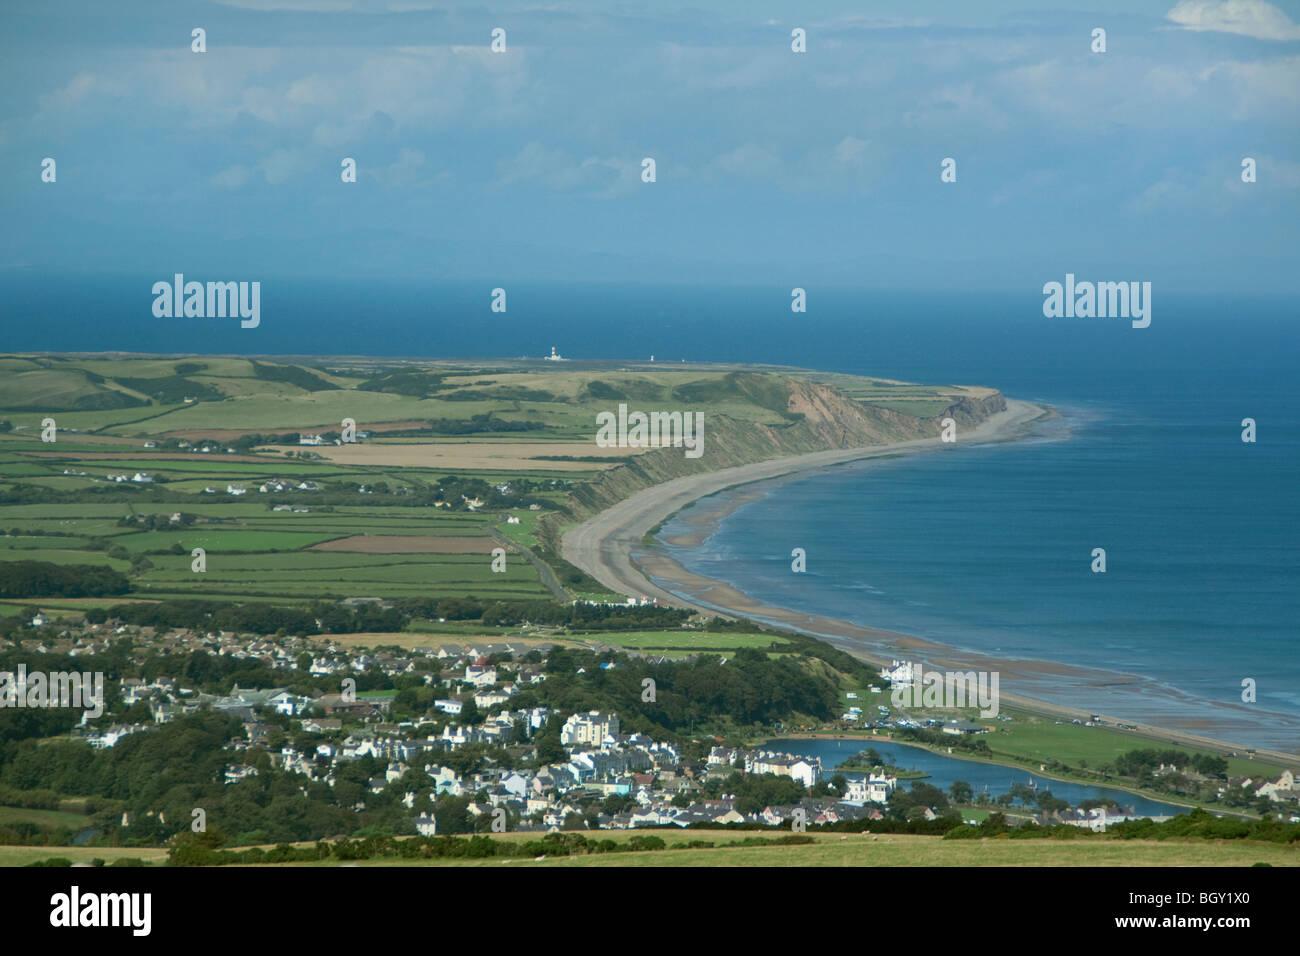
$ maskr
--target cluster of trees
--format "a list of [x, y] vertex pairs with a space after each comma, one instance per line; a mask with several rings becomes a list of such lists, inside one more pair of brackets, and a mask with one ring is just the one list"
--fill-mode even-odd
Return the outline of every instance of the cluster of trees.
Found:
[[946, 839], [968, 839], [1004, 835], [1014, 838], [1030, 839], [1039, 838], [1077, 839], [1094, 838], [1145, 839], [1247, 839], [1286, 844], [1300, 844], [1300, 824], [1284, 823], [1274, 819], [1244, 819], [1219, 817], [1199, 808], [1162, 822], [1145, 819], [1125, 821], [1109, 826], [1107, 836], [1095, 835], [1088, 829], [1061, 824], [1052, 826], [1026, 825], [1012, 827], [1002, 813], [993, 813], [978, 826], [961, 825], [944, 834]]
[[274, 434], [248, 433], [229, 440], [225, 443], [239, 451], [248, 451], [257, 446], [276, 445], [297, 445], [301, 434], [297, 432], [287, 432]]
[[357, 386], [358, 390], [382, 392], [413, 396], [422, 398], [452, 386], [445, 384], [446, 373], [416, 371], [398, 368], [386, 371], [373, 377]]
[[1109, 828], [1122, 839], [1159, 839], [1176, 838], [1227, 839], [1249, 839], [1288, 844], [1300, 844], [1300, 824], [1288, 823], [1272, 818], [1243, 820], [1238, 818], [1219, 817], [1199, 808], [1160, 823], [1147, 819], [1126, 821]]
[[438, 396], [442, 401], [502, 401], [551, 403], [566, 400], [548, 391], [520, 386], [499, 386], [489, 390], [467, 389], [449, 392]]
[[744, 775], [738, 771], [723, 778], [715, 777], [704, 782], [703, 793], [707, 798], [714, 799], [729, 794], [736, 796], [736, 810], [743, 814], [757, 813], [769, 806], [784, 806], [796, 803], [808, 796], [808, 791], [801, 783], [788, 777], [771, 775]]
[[16, 481], [0, 487], [0, 504], [40, 504], [115, 501], [193, 501], [193, 496], [163, 490], [158, 484], [141, 485], [111, 482], [79, 488], [59, 488]]
[[974, 736], [945, 734], [940, 731], [934, 731], [920, 728], [898, 727], [893, 730], [893, 736], [905, 741], [910, 740], [938, 746], [951, 747], [987, 756], [992, 754], [988, 744], [982, 737]]
[[527, 623], [595, 630], [632, 630], [677, 628], [690, 617], [690, 611], [651, 605], [636, 607], [617, 605], [568, 605], [545, 599], [509, 602], [480, 600], [473, 597], [435, 599], [419, 598], [399, 599], [394, 606], [409, 617], [461, 621], [477, 621], [490, 626], [514, 626]]
[[201, 401], [223, 401], [227, 396], [218, 389], [206, 384], [177, 375], [146, 378], [118, 377], [113, 380], [129, 389], [147, 395], [152, 399], [164, 404], [182, 403], [185, 398], [195, 398]]
[[[149, 604], [118, 604], [85, 612], [88, 621], [97, 624], [112, 619], [139, 626], [224, 630], [261, 634], [287, 633], [305, 635], [320, 633], [401, 632], [413, 618], [477, 621], [489, 626], [514, 626], [527, 623], [591, 630], [675, 629], [689, 617], [689, 611], [648, 605], [643, 607], [566, 605], [544, 599], [509, 602], [485, 602], [471, 597], [436, 599], [417, 598], [399, 599], [391, 609], [372, 604], [349, 607], [339, 603], [320, 601], [304, 606], [245, 604], [198, 599], [167, 600]], [[129, 582], [124, 576], [105, 568], [92, 568], [98, 575], [78, 578], [75, 586], [112, 585], [116, 590], [66, 592], [66, 596], [127, 593]], [[0, 597], [53, 596], [55, 591], [6, 590], [5, 564], [0, 562]], [[83, 566], [42, 565], [71, 572]], [[70, 575], [63, 576], [69, 588], [74, 586]]]
[[1228, 765], [1224, 758], [1208, 754], [1192, 754], [1172, 749], [1159, 750], [1151, 749], [1137, 749], [1125, 753], [1116, 758], [1113, 765], [1114, 772], [1122, 776], [1142, 778], [1149, 775], [1162, 766], [1174, 767], [1221, 779], [1226, 777]]
[[338, 386], [303, 367], [294, 365], [269, 365], [254, 361], [252, 365], [255, 377], [262, 380], [288, 383], [308, 391], [337, 390]]
[[[1055, 797], [1050, 790], [1039, 791], [1025, 783], [1016, 782], [1012, 784], [1007, 792], [999, 795], [995, 801], [997, 805], [1009, 808], [1018, 801], [1023, 807], [1034, 807], [1045, 812], [1058, 812], [1068, 809], [1070, 805], [1067, 801]], [[1094, 801], [1093, 805], [1100, 805], [1105, 801]], [[981, 799], [981, 803], [987, 802]]]
[[480, 616], [482, 623], [491, 626], [514, 626], [525, 622], [594, 630], [628, 630], [670, 628], [679, 626], [689, 618], [691, 612], [680, 609], [650, 605], [636, 606], [574, 604], [566, 605], [545, 599], [515, 602], [493, 602], [485, 607]]
[[[5, 743], [0, 750], [0, 784], [21, 790], [52, 789], [64, 795], [94, 797], [87, 823], [99, 833], [93, 842], [98, 845], [153, 845], [189, 829], [194, 808], [204, 809], [210, 832], [230, 835], [230, 840], [243, 843], [309, 840], [354, 831], [358, 825], [381, 824], [410, 816], [399, 804], [400, 814], [370, 819], [352, 807], [367, 794], [366, 780], [387, 764], [369, 759], [341, 765], [339, 789], [274, 769], [265, 751], [247, 750], [244, 760], [258, 768], [258, 773], [230, 786], [224, 783], [224, 769], [232, 760], [224, 745], [244, 732], [238, 719], [208, 710], [121, 739], [114, 748], [95, 750], [78, 741], [24, 741]], [[123, 811], [135, 812], [136, 820], [126, 828], [120, 824]]]
[[450, 419], [444, 418], [428, 420], [423, 428], [385, 432], [392, 437], [414, 437], [430, 435], [464, 435], [484, 433], [507, 433], [545, 430], [547, 426], [543, 422], [530, 420], [515, 421], [498, 418], [493, 411], [474, 415], [467, 419]]
[[886, 814], [895, 820], [913, 820], [924, 819], [925, 809], [931, 809], [938, 817], [953, 816], [960, 817], [951, 808], [948, 798], [940, 789], [930, 784], [917, 781], [909, 788], [898, 786], [890, 797]]
[[55, 597], [91, 597], [126, 594], [130, 587], [130, 582], [124, 575], [108, 567], [93, 565], [62, 565], [49, 562], [31, 561], [0, 561], [0, 598]]
[[298, 634], [402, 631], [410, 617], [398, 609], [369, 604], [350, 607], [335, 603], [317, 602], [305, 607], [287, 607], [268, 604], [243, 604], [196, 599], [182, 599], [155, 603], [117, 604], [106, 609], [90, 609], [85, 616], [93, 624], [114, 618], [128, 624], [161, 628], [187, 628], [212, 631], [221, 630], [265, 634], [283, 632]]
[[[813, 673], [796, 657], [769, 658], [762, 650], [741, 649], [727, 662], [714, 655], [703, 655], [692, 661], [652, 661], [609, 653], [603, 655], [556, 646], [548, 655], [546, 664], [547, 680], [522, 691], [510, 701], [510, 708], [546, 706], [565, 713], [598, 710], [617, 712], [625, 731], [645, 733], [659, 739], [680, 741], [682, 737], [705, 727], [724, 731], [732, 727], [770, 727], [800, 714], [828, 720], [838, 703], [837, 688], [830, 678]], [[645, 700], [646, 678], [654, 682], [654, 700]], [[601, 663], [614, 663], [612, 668], [601, 668]]]
[[[660, 836], [639, 833], [626, 840], [592, 839], [575, 832], [547, 833], [542, 839], [523, 842], [496, 840], [481, 835], [463, 839], [453, 836], [418, 837], [399, 840], [388, 834], [377, 834], [355, 840], [340, 840], [333, 843], [319, 842], [314, 846], [297, 848], [284, 843], [268, 851], [256, 848], [241, 851], [216, 849], [204, 833], [184, 838], [169, 852], [168, 865], [177, 866], [303, 862], [311, 863], [331, 859], [352, 861], [379, 858], [423, 859], [478, 859], [498, 857], [527, 858], [704, 848], [715, 848], [714, 842], [694, 840], [669, 844]], [[776, 837], [751, 837], [719, 846], [775, 846], [813, 843], [813, 837], [792, 834]]]

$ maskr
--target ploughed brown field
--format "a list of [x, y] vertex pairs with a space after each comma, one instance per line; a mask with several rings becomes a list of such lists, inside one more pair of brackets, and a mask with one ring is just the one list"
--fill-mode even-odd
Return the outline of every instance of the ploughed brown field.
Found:
[[503, 546], [492, 539], [484, 537], [448, 536], [362, 535], [355, 535], [325, 542], [312, 546], [311, 550], [381, 554], [426, 553], [449, 554], [490, 554], [493, 548]]

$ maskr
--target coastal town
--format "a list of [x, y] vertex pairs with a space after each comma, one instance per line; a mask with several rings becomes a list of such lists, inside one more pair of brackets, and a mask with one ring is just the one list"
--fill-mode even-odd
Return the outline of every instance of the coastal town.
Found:
[[[347, 809], [359, 814], [380, 803], [395, 810], [386, 817], [393, 832], [431, 836], [442, 833], [749, 825], [792, 829], [888, 819], [936, 821], [946, 815], [973, 825], [986, 814], [962, 812], [953, 804], [1004, 812], [1017, 825], [1066, 825], [1102, 832], [1116, 823], [1153, 816], [1113, 802], [1093, 801], [1075, 807], [1023, 785], [1001, 795], [905, 786], [920, 777], [884, 763], [848, 772], [823, 766], [821, 758], [702, 737], [685, 743], [627, 730], [618, 712], [516, 704], [551, 678], [555, 642], [533, 639], [361, 648], [334, 640], [141, 627], [112, 621], [56, 627], [42, 614], [15, 638], [25, 652], [91, 659], [124, 647], [143, 676], [125, 677], [110, 686], [107, 711], [95, 721], [86, 713], [66, 737], [90, 749], [106, 751], [200, 713], [215, 714], [238, 723], [221, 750], [221, 783], [235, 789], [261, 774], [276, 773], [347, 796]], [[859, 728], [876, 735], [931, 730], [953, 739], [986, 736], [992, 725], [958, 718], [894, 715], [883, 704], [867, 715], [848, 693], [849, 709], [820, 730]], [[279, 686], [239, 686], [214, 694], [187, 677], [199, 655], [280, 677]], [[1274, 807], [1281, 818], [1300, 822], [1300, 788], [1290, 770], [1275, 779], [1223, 780], [1220, 792], [1245, 788]], [[155, 835], [170, 828], [161, 805], [122, 811], [117, 838], [127, 842], [140, 823]], [[910, 676], [911, 664], [897, 661], [881, 672], [881, 685]], [[304, 677], [338, 684], [337, 692], [294, 692]], [[412, 688], [423, 691], [424, 708], [394, 707]], [[619, 668], [619, 658], [610, 653], [597, 669]], [[174, 672], [159, 672], [158, 660], [177, 661]], [[386, 686], [357, 692], [357, 681]], [[787, 782], [776, 788], [754, 785], [765, 780]], [[355, 767], [369, 768], [359, 787]]]

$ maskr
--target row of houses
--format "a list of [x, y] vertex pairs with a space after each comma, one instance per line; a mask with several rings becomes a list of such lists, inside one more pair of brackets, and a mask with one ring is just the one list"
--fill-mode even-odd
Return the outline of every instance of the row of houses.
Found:
[[[321, 490], [321, 485], [316, 482], [307, 480], [294, 481], [274, 480], [268, 480], [260, 485], [257, 489], [259, 493], [313, 492]], [[226, 494], [235, 497], [246, 496], [248, 489], [244, 484], [231, 483], [226, 486]], [[216, 487], [208, 486], [203, 489], [203, 494], [214, 495], [218, 493]]]

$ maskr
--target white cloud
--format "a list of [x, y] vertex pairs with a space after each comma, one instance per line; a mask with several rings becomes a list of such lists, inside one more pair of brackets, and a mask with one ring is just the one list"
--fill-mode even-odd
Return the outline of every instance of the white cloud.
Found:
[[79, 103], [96, 88], [96, 78], [89, 73], [78, 73], [64, 88], [38, 96], [38, 104], [43, 111], [58, 111], [65, 110]]
[[1242, 88], [1237, 104], [1237, 114], [1244, 116], [1267, 107], [1267, 99], [1286, 101], [1293, 103], [1300, 102], [1300, 56], [1286, 59], [1267, 62], [1250, 62], [1228, 61], [1215, 64], [1202, 72], [1201, 79], [1208, 80], [1221, 73]]
[[247, 181], [251, 172], [247, 166], [237, 164], [229, 167], [216, 175], [211, 180], [213, 185], [222, 188], [233, 190], [241, 188]]
[[1165, 16], [1169, 20], [1188, 30], [1221, 32], [1271, 40], [1300, 40], [1300, 28], [1290, 20], [1284, 12], [1262, 0], [1181, 0]]
[[310, 164], [307, 157], [303, 151], [280, 148], [275, 150], [258, 164], [258, 168], [263, 174], [267, 182], [274, 186], [287, 181], [299, 173], [307, 170]]
[[1300, 163], [1278, 158], [1267, 154], [1253, 155], [1257, 165], [1257, 182], [1249, 185], [1241, 180], [1240, 156], [1227, 156], [1194, 172], [1180, 168], [1166, 170], [1159, 180], [1149, 186], [1125, 205], [1129, 213], [1143, 216], [1162, 211], [1184, 211], [1208, 213], [1221, 216], [1236, 216], [1252, 201], [1261, 202], [1278, 201], [1282, 194], [1300, 189]]
[[592, 195], [606, 199], [624, 181], [628, 170], [634, 170], [638, 182], [640, 173], [639, 161], [619, 161], [592, 156], [578, 162], [563, 148], [549, 149], [536, 141], [528, 143], [515, 157], [499, 163], [502, 184], [536, 182], [556, 191], [593, 190]]
[[767, 149], [754, 143], [746, 143], [729, 152], [718, 156], [710, 163], [714, 173], [723, 177], [756, 181], [770, 181], [780, 176], [782, 164], [780, 156]]
[[404, 147], [398, 153], [395, 161], [377, 172], [376, 177], [386, 185], [404, 187], [416, 185], [419, 173], [426, 164], [427, 156], [422, 150]]

